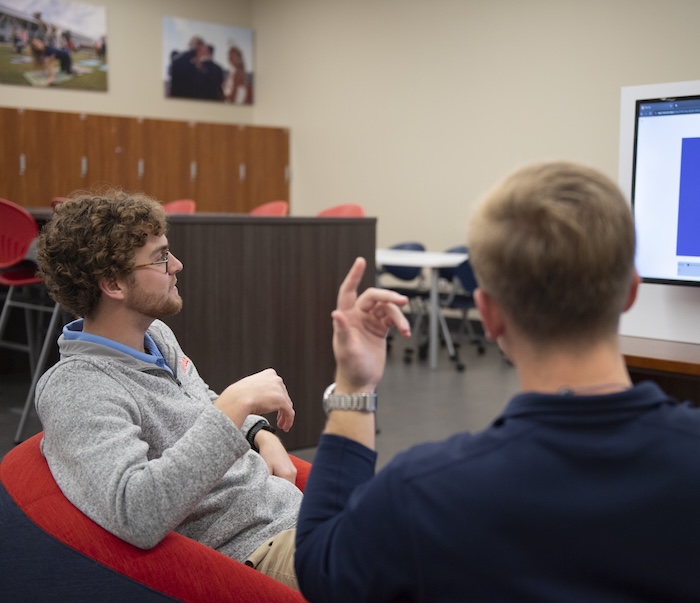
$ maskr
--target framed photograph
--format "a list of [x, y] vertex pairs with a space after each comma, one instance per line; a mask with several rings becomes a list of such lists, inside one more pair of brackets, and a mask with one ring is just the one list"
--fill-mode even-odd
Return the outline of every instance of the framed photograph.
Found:
[[0, 83], [39, 87], [52, 87], [106, 92], [108, 79], [106, 13], [105, 7], [96, 5], [58, 0], [3, 0], [0, 4]]
[[253, 29], [169, 17], [163, 19], [163, 69], [164, 93], [166, 97], [202, 100], [240, 105], [252, 105], [254, 98], [253, 42]]

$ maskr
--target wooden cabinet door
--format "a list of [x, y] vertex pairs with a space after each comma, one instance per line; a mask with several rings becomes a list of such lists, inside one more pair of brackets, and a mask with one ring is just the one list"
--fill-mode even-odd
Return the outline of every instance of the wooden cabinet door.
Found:
[[141, 190], [163, 202], [186, 198], [194, 198], [196, 175], [195, 155], [193, 149], [195, 124], [190, 122], [144, 119], [141, 125]]
[[245, 182], [245, 196], [249, 210], [258, 205], [275, 200], [289, 200], [289, 130], [284, 128], [256, 127], [246, 127], [246, 159]]
[[23, 154], [22, 135], [22, 123], [23, 113], [22, 109], [6, 108], [0, 108], [0, 160], [0, 197], [22, 205], [26, 205], [24, 190], [24, 179], [23, 175], [26, 168], [26, 158]]
[[199, 211], [235, 213], [246, 213], [260, 204], [275, 200], [289, 200], [289, 129], [278, 128], [135, 118], [4, 108], [0, 108], [0, 194], [25, 206], [47, 206], [53, 197], [65, 196], [75, 190], [117, 186], [128, 191], [142, 191], [164, 202], [185, 198], [196, 199]]
[[64, 113], [30, 110], [25, 110], [22, 122], [22, 144], [26, 159], [23, 190], [24, 206], [47, 206], [53, 197], [67, 195], [74, 190], [84, 188], [86, 183], [87, 160], [85, 152], [85, 115], [74, 113]]
[[248, 207], [244, 195], [243, 181], [241, 177], [244, 169], [245, 129], [237, 125], [198, 123], [195, 129], [196, 183], [194, 195], [198, 211], [209, 212], [247, 213]]
[[118, 187], [130, 192], [142, 190], [139, 167], [142, 156], [141, 143], [141, 121], [135, 118], [111, 116], [89, 115], [86, 121], [86, 142], [87, 166], [86, 185], [91, 188], [100, 187]]

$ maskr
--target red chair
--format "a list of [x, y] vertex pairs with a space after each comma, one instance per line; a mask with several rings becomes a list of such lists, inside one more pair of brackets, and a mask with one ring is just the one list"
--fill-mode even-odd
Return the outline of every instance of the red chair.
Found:
[[167, 214], [192, 214], [196, 212], [196, 202], [191, 199], [179, 199], [163, 204], [164, 209]]
[[[21, 441], [23, 428], [32, 406], [35, 386], [43, 371], [59, 327], [60, 305], [51, 300], [33, 262], [24, 261], [25, 255], [38, 234], [38, 226], [32, 215], [24, 208], [8, 200], [0, 199], [0, 286], [9, 287], [0, 316], [0, 347], [21, 351], [28, 352], [32, 379], [15, 438], [15, 442]], [[12, 308], [24, 309], [27, 344], [4, 339]], [[37, 335], [43, 323], [41, 319], [43, 314], [51, 315], [38, 356], [36, 347]]]
[[[75, 507], [59, 489], [40, 450], [41, 432], [7, 453], [0, 464], [0, 560], [3, 601], [55, 601], [116, 603], [126, 601], [142, 603], [176, 601], [191, 603], [304, 603], [305, 599], [296, 591], [253, 569], [185, 536], [172, 532], [153, 549], [143, 550], [129, 544], [103, 529]], [[290, 456], [297, 469], [297, 486], [303, 490], [310, 468], [309, 462]]]
[[289, 212], [289, 202], [280, 200], [278, 201], [272, 201], [258, 206], [250, 211], [250, 215], [259, 216], [287, 216]]
[[362, 205], [355, 204], [343, 204], [331, 207], [330, 207], [318, 212], [317, 217], [365, 217], [365, 211]]

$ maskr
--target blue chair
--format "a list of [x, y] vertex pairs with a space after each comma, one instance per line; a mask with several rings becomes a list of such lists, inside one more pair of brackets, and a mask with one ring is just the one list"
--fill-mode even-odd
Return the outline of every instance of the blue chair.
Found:
[[[451, 357], [455, 362], [458, 371], [463, 371], [465, 367], [459, 358], [459, 349], [465, 330], [468, 334], [471, 343], [477, 346], [478, 355], [483, 355], [486, 350], [483, 335], [476, 332], [469, 316], [469, 311], [476, 308], [473, 296], [473, 292], [477, 287], [476, 279], [470, 263], [468, 259], [454, 268], [444, 268], [439, 270], [439, 277], [450, 284], [448, 291], [441, 296], [441, 305], [443, 309], [458, 310], [462, 313], [457, 340], [453, 339], [444, 314], [440, 314], [440, 321], [443, 337], [451, 353]], [[468, 248], [462, 245], [449, 248], [445, 252], [452, 253], [468, 253]]]

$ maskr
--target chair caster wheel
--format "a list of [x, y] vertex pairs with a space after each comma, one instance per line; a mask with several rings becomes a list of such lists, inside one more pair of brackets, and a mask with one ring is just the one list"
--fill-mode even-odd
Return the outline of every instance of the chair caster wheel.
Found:
[[428, 346], [426, 345], [421, 345], [419, 348], [418, 353], [418, 359], [423, 360], [427, 359], [428, 355]]

